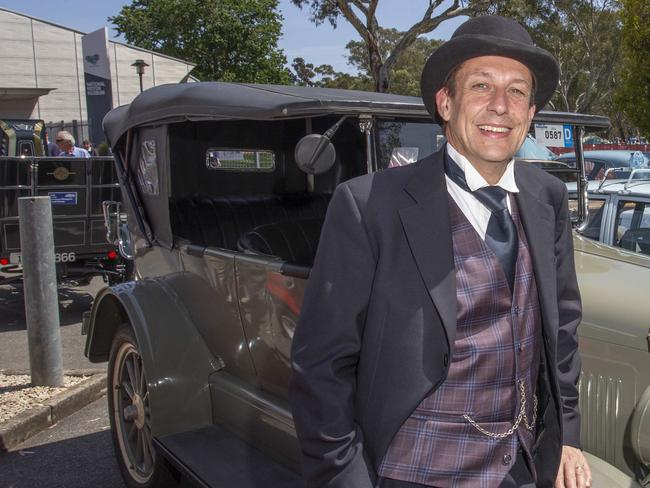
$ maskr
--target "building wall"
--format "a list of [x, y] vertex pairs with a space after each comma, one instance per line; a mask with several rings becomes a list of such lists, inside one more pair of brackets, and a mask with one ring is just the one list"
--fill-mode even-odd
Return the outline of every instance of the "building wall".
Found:
[[[0, 87], [13, 88], [55, 88], [47, 95], [41, 96], [28, 117], [42, 119], [47, 123], [62, 123], [69, 128], [75, 120], [81, 128], [79, 138], [87, 137], [86, 124], [87, 117], [81, 40], [83, 33], [24, 15], [0, 9]], [[109, 55], [111, 59], [113, 107], [130, 103], [139, 92], [139, 79], [132, 64], [136, 59], [143, 59], [148, 64], [143, 79], [144, 89], [166, 83], [176, 83], [186, 76], [193, 67], [193, 64], [120, 43], [109, 41]], [[2, 101], [0, 105], [0, 117], [24, 117], [34, 103], [27, 101]]]

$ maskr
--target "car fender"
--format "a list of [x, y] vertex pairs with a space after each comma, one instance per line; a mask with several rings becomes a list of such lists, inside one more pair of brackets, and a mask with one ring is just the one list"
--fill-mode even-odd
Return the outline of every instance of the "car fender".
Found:
[[86, 346], [86, 356], [94, 363], [108, 360], [112, 339], [119, 326], [124, 323], [129, 323], [135, 334], [145, 369], [150, 398], [152, 434], [158, 436], [176, 433], [211, 425], [212, 421], [209, 390], [207, 386], [209, 374], [221, 369], [222, 364], [210, 351], [178, 294], [174, 291], [180, 284], [187, 285], [188, 280], [201, 280], [196, 276], [185, 273], [175, 273], [169, 275], [120, 284], [100, 291], [94, 301], [90, 316]]
[[591, 486], [595, 487], [620, 488], [643, 488], [640, 484], [634, 480], [629, 476], [614, 466], [595, 456], [585, 451], [583, 453], [589, 465], [592, 475], [592, 482]]
[[632, 414], [630, 426], [630, 431], [632, 435], [632, 447], [637, 458], [645, 468], [646, 473], [650, 472], [650, 386], [648, 386], [637, 403]]

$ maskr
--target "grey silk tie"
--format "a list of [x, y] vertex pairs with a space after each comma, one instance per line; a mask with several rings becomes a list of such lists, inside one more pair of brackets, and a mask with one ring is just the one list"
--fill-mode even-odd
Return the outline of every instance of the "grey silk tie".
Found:
[[508, 192], [503, 188], [496, 186], [483, 187], [472, 192], [467, 185], [464, 173], [460, 167], [446, 155], [445, 160], [445, 172], [460, 188], [471, 193], [491, 211], [485, 238], [486, 243], [498, 258], [504, 270], [511, 292], [514, 288], [515, 269], [518, 250], [518, 236], [516, 227], [507, 207]]

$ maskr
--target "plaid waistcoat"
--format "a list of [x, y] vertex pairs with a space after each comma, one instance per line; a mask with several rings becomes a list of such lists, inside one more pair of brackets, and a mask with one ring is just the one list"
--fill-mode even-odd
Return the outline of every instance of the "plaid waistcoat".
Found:
[[[534, 442], [534, 395], [541, 350], [541, 316], [531, 257], [515, 199], [511, 199], [512, 216], [518, 231], [519, 243], [514, 292], [510, 293], [504, 272], [497, 258], [450, 197], [450, 211], [457, 289], [457, 328], [453, 354], [447, 377], [437, 390], [423, 400], [401, 427], [393, 439], [379, 469], [379, 476], [438, 487], [497, 487], [514, 464], [520, 445], [532, 468], [531, 448]], [[480, 427], [492, 433], [504, 433], [513, 427], [521, 409], [521, 387], [525, 394], [524, 417], [512, 435], [497, 439], [479, 431], [464, 415], [468, 415]]]

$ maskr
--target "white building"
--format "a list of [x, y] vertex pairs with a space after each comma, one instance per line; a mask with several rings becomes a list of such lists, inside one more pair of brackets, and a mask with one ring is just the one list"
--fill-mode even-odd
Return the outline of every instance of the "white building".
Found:
[[[0, 118], [42, 119], [49, 125], [63, 125], [69, 129], [75, 127], [74, 131], [79, 139], [87, 137], [87, 113], [81, 38], [85, 33], [0, 7], [0, 101]], [[189, 75], [195, 64], [126, 44], [109, 40], [109, 54], [111, 70], [113, 107], [129, 103], [140, 91], [139, 78], [132, 64], [138, 59], [144, 60], [148, 65], [143, 76], [143, 89], [162, 84], [175, 83], [192, 78]]]

